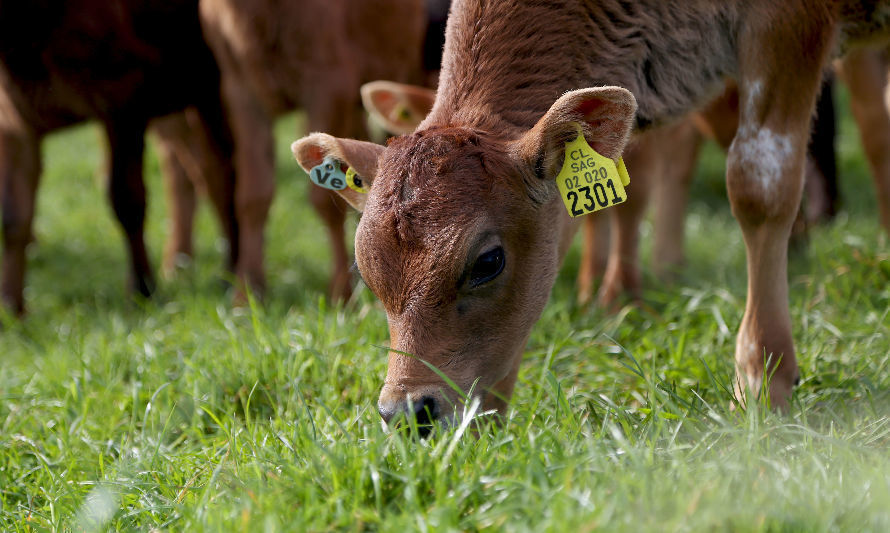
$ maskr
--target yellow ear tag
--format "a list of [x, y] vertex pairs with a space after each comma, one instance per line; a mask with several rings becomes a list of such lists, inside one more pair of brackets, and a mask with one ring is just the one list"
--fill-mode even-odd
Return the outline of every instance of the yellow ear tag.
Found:
[[587, 143], [580, 126], [576, 124], [578, 131], [578, 138], [566, 143], [564, 164], [556, 179], [559, 192], [570, 215], [576, 217], [595, 212], [624, 202], [627, 198], [625, 187], [631, 182], [622, 158], [616, 162], [594, 151]]
[[346, 170], [345, 177], [346, 183], [349, 188], [357, 192], [364, 194], [368, 194], [368, 188], [364, 184], [364, 182], [362, 178], [356, 174], [355, 170], [351, 167]]
[[627, 187], [630, 182], [630, 178], [624, 162], [622, 157], [619, 157], [617, 164], [617, 168], [623, 187]]

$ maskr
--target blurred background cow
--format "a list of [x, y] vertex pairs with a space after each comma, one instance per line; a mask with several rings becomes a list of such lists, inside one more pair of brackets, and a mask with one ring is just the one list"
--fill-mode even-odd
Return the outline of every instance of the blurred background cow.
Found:
[[[178, 260], [192, 255], [192, 224], [196, 202], [195, 183], [212, 199], [229, 242], [229, 262], [246, 286], [261, 293], [265, 287], [263, 264], [263, 231], [274, 190], [272, 122], [284, 112], [301, 107], [306, 112], [308, 128], [359, 138], [368, 138], [358, 92], [361, 83], [380, 78], [417, 83], [434, 78], [438, 60], [427, 60], [434, 73], [424, 73], [422, 61], [428, 16], [423, 0], [315, 0], [283, 4], [270, 1], [184, 0], [153, 2], [134, 0], [92, 0], [15, 2], [0, 0], [0, 172], [4, 241], [2, 288], [3, 302], [18, 314], [24, 310], [25, 247], [31, 242], [35, 199], [40, 168], [40, 140], [48, 133], [92, 118], [100, 121], [108, 139], [108, 191], [114, 211], [126, 235], [131, 261], [130, 276], [134, 291], [149, 296], [155, 283], [144, 241], [145, 193], [142, 177], [143, 135], [150, 120], [157, 131], [172, 218], [163, 267], [170, 272]], [[334, 195], [312, 186], [311, 202], [327, 226], [335, 260], [329, 293], [337, 299], [350, 295], [349, 257], [344, 241], [345, 208]], [[442, 33], [447, 6], [430, 12]], [[429, 38], [434, 57], [442, 35]]]
[[3, 218], [2, 300], [18, 315], [24, 311], [25, 246], [31, 241], [36, 191], [41, 167], [40, 142], [46, 134], [90, 118], [101, 122], [108, 140], [108, 195], [126, 238], [130, 259], [131, 289], [148, 297], [155, 283], [144, 241], [145, 195], [143, 180], [144, 133], [150, 119], [193, 107], [196, 113], [195, 128], [205, 132], [210, 154], [219, 159], [219, 173], [214, 176], [212, 191], [230, 246], [230, 263], [234, 265], [237, 255], [237, 224], [234, 217], [234, 174], [226, 155], [233, 151], [232, 140], [219, 96], [220, 73], [200, 30], [197, 0], [176, 0], [149, 2], [132, 0], [0, 1], [0, 178]]

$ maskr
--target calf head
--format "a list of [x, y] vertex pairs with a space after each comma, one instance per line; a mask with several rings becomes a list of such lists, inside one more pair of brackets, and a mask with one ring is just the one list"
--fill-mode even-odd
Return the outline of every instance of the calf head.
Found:
[[364, 194], [345, 188], [342, 196], [363, 213], [356, 234], [356, 263], [366, 284], [382, 302], [387, 314], [391, 338], [388, 373], [377, 405], [386, 421], [401, 413], [416, 415], [420, 424], [437, 418], [451, 422], [461, 417], [460, 396], [430, 366], [436, 367], [464, 392], [480, 399], [484, 409], [503, 410], [513, 390], [524, 345], [546, 302], [562, 259], [562, 243], [570, 225], [554, 181], [563, 161], [565, 143], [577, 137], [579, 124], [589, 144], [602, 155], [617, 159], [627, 140], [636, 104], [631, 94], [622, 88], [608, 87], [573, 91], [559, 98], [533, 128], [509, 136], [456, 124], [429, 125], [412, 134], [392, 140], [387, 147], [315, 133], [294, 143], [293, 150], [301, 165], [309, 170], [330, 156], [353, 168], [370, 192]]

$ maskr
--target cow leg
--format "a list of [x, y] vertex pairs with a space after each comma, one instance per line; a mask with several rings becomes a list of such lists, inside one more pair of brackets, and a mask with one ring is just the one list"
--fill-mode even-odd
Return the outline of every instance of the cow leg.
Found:
[[[203, 179], [207, 194], [217, 214], [223, 233], [229, 244], [227, 268], [234, 273], [240, 254], [240, 228], [237, 217], [235, 200], [237, 183], [235, 169], [230, 156], [235, 150], [233, 134], [222, 107], [222, 103], [219, 99], [209, 100], [204, 99], [195, 113], [188, 109], [186, 116], [191, 130], [196, 132], [196, 137], [200, 144], [200, 175]], [[271, 194], [274, 194], [274, 171], [272, 178], [273, 188], [267, 201], [267, 213], [271, 202]], [[259, 270], [262, 275], [262, 250], [260, 250], [260, 261]]]
[[625, 292], [634, 298], [638, 298], [641, 287], [641, 280], [639, 260], [639, 227], [647, 206], [652, 175], [658, 172], [661, 162], [659, 158], [651, 156], [650, 148], [658, 143], [658, 132], [649, 132], [640, 136], [630, 143], [623, 156], [632, 180], [627, 188], [627, 200], [622, 204], [609, 210], [611, 231], [609, 259], [601, 288], [598, 294], [598, 304], [607, 308], [613, 307], [620, 296]]
[[265, 291], [266, 283], [263, 264], [264, 250], [264, 230], [275, 191], [273, 120], [242, 84], [228, 76], [224, 84], [235, 141], [235, 168], [237, 175], [235, 186], [235, 208], [238, 224], [238, 240], [236, 273], [242, 285], [236, 295], [236, 300], [243, 300], [245, 290], [249, 289], [261, 297]]
[[807, 169], [805, 176], [806, 218], [808, 225], [829, 220], [837, 213], [839, 198], [837, 182], [837, 167], [835, 145], [836, 129], [836, 114], [834, 109], [833, 84], [834, 77], [830, 75], [823, 80], [817, 106], [808, 148]]
[[703, 138], [692, 121], [688, 119], [666, 128], [658, 146], [654, 147], [662, 161], [656, 185], [653, 256], [653, 270], [660, 279], [667, 279], [677, 273], [685, 262], [684, 244], [686, 211], [688, 202], [689, 189]]
[[2, 279], [0, 283], [3, 304], [17, 315], [22, 315], [24, 311], [23, 291], [26, 265], [26, 247], [31, 241], [36, 192], [40, 171], [39, 138], [31, 132], [22, 134], [7, 132], [0, 132], [0, 201], [2, 201], [2, 224], [3, 240]]
[[[310, 200], [316, 212], [325, 224], [332, 251], [332, 274], [329, 285], [329, 296], [334, 300], [348, 300], [352, 292], [352, 282], [350, 270], [351, 259], [345, 244], [345, 220], [349, 207], [341, 197], [335, 193], [310, 184]], [[316, 89], [328, 89], [328, 94], [313, 94], [308, 101], [316, 103], [307, 107], [307, 119], [309, 131], [325, 131], [337, 136], [363, 138], [367, 137], [362, 130], [358, 113], [357, 91], [330, 92], [330, 88], [339, 86], [335, 84], [318, 83]]]
[[227, 268], [234, 273], [238, 252], [238, 226], [236, 218], [234, 197], [235, 183], [234, 168], [228, 156], [234, 149], [231, 134], [218, 103], [205, 103], [197, 110], [190, 108], [181, 113], [152, 122], [158, 135], [171, 220], [169, 237], [165, 248], [164, 271], [167, 276], [174, 271], [177, 262], [192, 257], [193, 222], [196, 205], [196, 190], [202, 190], [207, 193], [214, 207], [224, 235], [229, 245]]
[[148, 258], [144, 240], [144, 227], [146, 204], [146, 196], [143, 178], [143, 163], [145, 122], [137, 119], [116, 119], [106, 123], [106, 132], [108, 137], [110, 152], [108, 191], [114, 211], [126, 237], [131, 263], [130, 288], [143, 296], [149, 297], [154, 288], [154, 281]]
[[[799, 378], [792, 337], [788, 297], [787, 262], [788, 242], [792, 225], [798, 212], [803, 188], [803, 174], [810, 122], [831, 35], [815, 25], [811, 27], [788, 27], [788, 35], [771, 34], [778, 44], [770, 49], [787, 50], [788, 54], [743, 56], [740, 67], [740, 125], [727, 157], [727, 187], [733, 213], [741, 228], [746, 247], [748, 284], [746, 308], [736, 342], [737, 398], [743, 405], [749, 394], [758, 395], [762, 389], [768, 391], [772, 407], [781, 410], [787, 409], [793, 386]], [[756, 39], [740, 43], [742, 50], [746, 45], [770, 46], [770, 40]], [[788, 49], [788, 43], [808, 43], [806, 50]], [[788, 64], [795, 64], [794, 72], [788, 72]]]
[[196, 194], [191, 175], [198, 170], [194, 166], [195, 160], [191, 157], [194, 147], [191, 142], [191, 133], [183, 113], [153, 121], [152, 127], [157, 135], [159, 154], [161, 159], [166, 196], [170, 219], [162, 269], [166, 277], [172, 276], [179, 265], [190, 261], [193, 255], [193, 223], [196, 206]]
[[594, 283], [604, 275], [608, 261], [609, 239], [610, 228], [608, 215], [604, 213], [594, 213], [584, 217], [583, 222], [582, 248], [580, 264], [577, 279], [577, 301], [580, 306], [587, 306], [592, 300]]
[[851, 52], [841, 63], [841, 73], [851, 93], [850, 103], [853, 114], [859, 127], [861, 141], [871, 169], [876, 188], [882, 226], [890, 234], [890, 117], [887, 112], [890, 107], [890, 92], [886, 92], [888, 83], [888, 65], [885, 52], [875, 50], [863, 49]]
[[196, 207], [196, 193], [195, 188], [183, 164], [175, 155], [167, 153], [162, 155], [164, 172], [164, 180], [168, 205], [170, 210], [170, 218], [169, 233], [164, 255], [163, 269], [165, 276], [172, 276], [178, 265], [187, 264], [193, 259], [193, 224]]

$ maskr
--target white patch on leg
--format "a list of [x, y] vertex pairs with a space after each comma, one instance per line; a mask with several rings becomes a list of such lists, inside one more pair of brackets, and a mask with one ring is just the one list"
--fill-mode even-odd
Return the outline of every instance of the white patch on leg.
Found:
[[790, 136], [778, 134], [765, 127], [759, 127], [751, 131], [740, 130], [732, 144], [730, 155], [738, 160], [733, 162], [742, 167], [751, 180], [759, 184], [764, 193], [771, 191], [778, 183], [793, 153], [792, 144]]
[[730, 149], [729, 156], [734, 164], [740, 165], [744, 172], [753, 182], [758, 183], [765, 196], [778, 184], [786, 167], [793, 154], [793, 148], [790, 136], [779, 134], [760, 124], [757, 115], [758, 104], [763, 95], [763, 84], [759, 79], [746, 84], [746, 97], [742, 111], [740, 127]]

